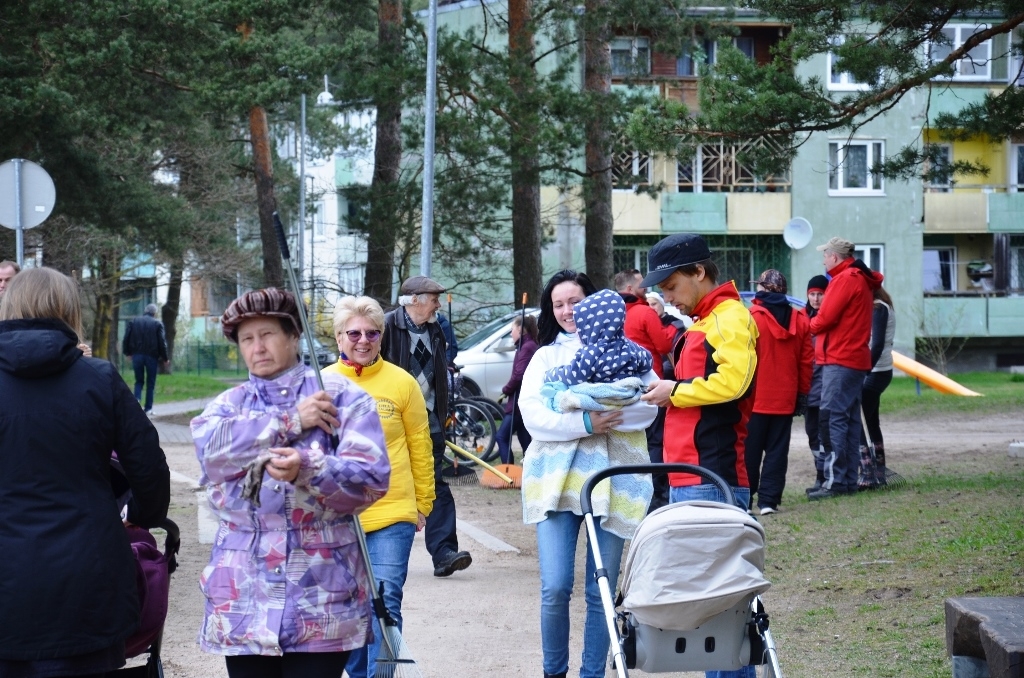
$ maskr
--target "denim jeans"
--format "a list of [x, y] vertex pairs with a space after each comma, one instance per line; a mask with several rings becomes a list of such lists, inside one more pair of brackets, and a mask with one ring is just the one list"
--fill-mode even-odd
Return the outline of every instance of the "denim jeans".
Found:
[[[367, 546], [375, 577], [384, 587], [383, 596], [386, 608], [397, 623], [400, 631], [402, 627], [401, 607], [403, 596], [403, 588], [406, 581], [411, 550], [416, 532], [416, 525], [406, 522], [401, 522], [366, 534]], [[374, 618], [373, 629], [375, 640], [363, 648], [353, 650], [345, 668], [350, 678], [367, 678], [375, 675], [375, 663], [381, 647], [381, 627], [378, 621]]]
[[[719, 488], [712, 484], [702, 484], [689, 486], [671, 487], [670, 492], [670, 503], [694, 500], [706, 500], [724, 503], [725, 497]], [[756, 670], [754, 666], [747, 666], [735, 671], [705, 671], [705, 678], [756, 678]], [[739, 505], [744, 509], [749, 508], [750, 493], [748, 488], [733, 487], [732, 489]]]
[[[560, 674], [568, 671], [570, 618], [569, 605], [574, 581], [576, 544], [584, 518], [568, 511], [548, 512], [546, 519], [537, 524], [537, 534], [541, 584], [541, 630], [544, 674]], [[585, 590], [586, 616], [584, 629], [581, 678], [604, 678], [610, 640], [598, 586], [594, 578], [593, 546], [588, 540]], [[624, 539], [600, 528], [599, 518], [595, 516], [596, 529], [602, 563], [609, 575], [609, 587], [614, 593], [617, 583]]]
[[[670, 503], [694, 500], [714, 501], [724, 503], [725, 497], [719, 488], [712, 484], [693, 485], [674, 487], [670, 487]], [[739, 506], [745, 510], [749, 509], [750, 497], [750, 488], [731, 487]]]
[[145, 382], [145, 399], [144, 410], [148, 412], [153, 408], [154, 391], [158, 365], [158, 359], [154, 356], [134, 354], [132, 360], [135, 378], [134, 391], [135, 398], [141, 403], [143, 394], [143, 382]]
[[860, 418], [861, 395], [866, 372], [838, 365], [824, 365], [823, 370], [822, 409], [829, 411], [828, 426], [832, 452], [829, 458], [830, 463], [826, 468], [826, 487], [839, 492], [853, 492], [857, 491], [860, 460], [861, 423]]

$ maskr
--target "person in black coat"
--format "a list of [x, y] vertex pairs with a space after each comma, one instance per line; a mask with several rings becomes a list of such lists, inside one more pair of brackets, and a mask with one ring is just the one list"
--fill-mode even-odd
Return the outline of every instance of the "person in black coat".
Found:
[[133, 494], [126, 520], [143, 528], [157, 526], [166, 516], [170, 496], [169, 471], [155, 430], [113, 365], [103, 360], [83, 357], [79, 344], [81, 317], [77, 285], [72, 279], [50, 268], [25, 270], [11, 281], [0, 305], [0, 482], [0, 676], [49, 676], [102, 675], [124, 665], [124, 642], [138, 626], [140, 613], [134, 558], [111, 485], [110, 454], [116, 451]]
[[143, 383], [145, 383], [145, 394], [144, 409], [147, 414], [152, 414], [153, 402], [158, 363], [168, 363], [168, 351], [163, 324], [155, 318], [158, 309], [155, 304], [147, 304], [143, 315], [135, 318], [127, 324], [122, 342], [122, 354], [132, 361], [135, 376], [134, 395], [137, 401], [143, 403]]

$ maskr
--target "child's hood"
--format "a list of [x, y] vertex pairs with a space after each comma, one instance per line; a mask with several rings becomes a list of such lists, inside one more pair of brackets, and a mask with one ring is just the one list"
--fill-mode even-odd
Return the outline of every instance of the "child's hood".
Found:
[[583, 299], [574, 306], [573, 315], [579, 339], [583, 345], [592, 345], [602, 342], [621, 340], [624, 336], [625, 304], [620, 294], [605, 288]]

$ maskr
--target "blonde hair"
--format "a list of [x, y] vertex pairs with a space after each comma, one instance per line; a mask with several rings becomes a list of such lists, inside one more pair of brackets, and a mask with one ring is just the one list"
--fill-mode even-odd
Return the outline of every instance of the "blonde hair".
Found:
[[363, 317], [369, 320], [377, 330], [383, 332], [385, 323], [384, 312], [379, 303], [372, 298], [365, 296], [356, 297], [355, 296], [344, 297], [336, 304], [333, 314], [333, 327], [335, 335], [344, 330], [349, 320], [355, 317]]
[[52, 268], [40, 267], [25, 270], [14, 277], [9, 283], [0, 303], [0, 320], [29, 319], [55, 319], [64, 322], [76, 335], [80, 343], [82, 334], [81, 309], [78, 286], [73, 279]]

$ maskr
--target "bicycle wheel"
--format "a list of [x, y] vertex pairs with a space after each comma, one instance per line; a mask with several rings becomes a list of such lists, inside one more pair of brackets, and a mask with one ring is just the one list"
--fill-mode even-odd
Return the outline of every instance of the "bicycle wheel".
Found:
[[[472, 400], [456, 399], [446, 430], [446, 439], [465, 450], [481, 458], [486, 457], [494, 450], [497, 427], [487, 407]], [[458, 455], [459, 464], [473, 465], [473, 461]], [[450, 449], [446, 449], [445, 456], [453, 460], [457, 454]]]

